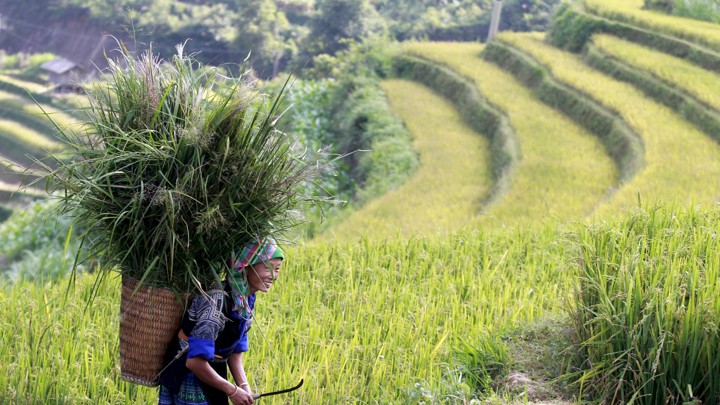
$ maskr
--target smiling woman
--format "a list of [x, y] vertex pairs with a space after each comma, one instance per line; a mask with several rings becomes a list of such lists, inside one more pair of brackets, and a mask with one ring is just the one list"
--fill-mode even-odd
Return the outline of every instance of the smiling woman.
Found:
[[[255, 400], [244, 369], [242, 353], [248, 350], [248, 332], [251, 326], [254, 314], [255, 296], [257, 292], [267, 292], [279, 275], [283, 254], [273, 239], [248, 243], [231, 261], [231, 268], [224, 283], [215, 286], [205, 294], [196, 296], [184, 315], [178, 337], [166, 354], [166, 367], [160, 378], [159, 404], [163, 405], [178, 404], [226, 404], [229, 398], [233, 404], [252, 404]], [[235, 383], [229, 382], [227, 374], [229, 368]]]

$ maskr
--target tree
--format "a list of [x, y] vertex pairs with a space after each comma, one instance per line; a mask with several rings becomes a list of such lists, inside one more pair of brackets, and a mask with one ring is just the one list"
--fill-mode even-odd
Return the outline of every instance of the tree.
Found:
[[296, 48], [297, 31], [293, 29], [283, 12], [278, 9], [274, 1], [270, 0], [238, 0], [238, 16], [236, 21], [237, 35], [234, 44], [238, 51], [244, 55], [251, 54], [250, 62], [261, 77], [275, 77], [280, 70], [283, 59], [291, 55]]
[[367, 0], [318, 0], [316, 7], [316, 13], [310, 21], [310, 31], [309, 40], [306, 47], [310, 57], [324, 53], [333, 55], [340, 50], [347, 48], [348, 40], [358, 41], [362, 39], [384, 31], [384, 27], [377, 13]]

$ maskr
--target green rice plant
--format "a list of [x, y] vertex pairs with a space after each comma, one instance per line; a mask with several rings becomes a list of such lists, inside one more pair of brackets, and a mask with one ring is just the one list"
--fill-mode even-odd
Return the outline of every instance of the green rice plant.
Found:
[[509, 74], [496, 66], [479, 58], [480, 47], [476, 44], [422, 43], [406, 43], [407, 51], [438, 63], [443, 63], [474, 82], [485, 97], [506, 114], [518, 137], [521, 156], [510, 182], [510, 187], [499, 202], [491, 207], [483, 217], [474, 219], [489, 224], [506, 224], [539, 222], [550, 217], [573, 220], [589, 215], [604, 197], [607, 190], [616, 184], [618, 176], [615, 166], [597, 138], [575, 124], [571, 120], [535, 99], [530, 91], [519, 83]]
[[299, 211], [304, 203], [322, 203], [325, 198], [304, 194], [302, 186], [329, 168], [324, 156], [311, 154], [290, 136], [274, 129], [279, 118], [278, 99], [261, 95], [250, 72], [234, 79], [223, 77], [215, 70], [199, 66], [178, 47], [178, 53], [169, 62], [161, 62], [149, 50], [136, 60], [125, 53], [120, 61], [109, 61], [109, 73], [89, 93], [91, 108], [83, 133], [59, 127], [59, 134], [73, 154], [70, 159], [55, 157], [58, 168], [48, 174], [49, 188], [59, 192], [60, 210], [73, 216], [75, 224], [84, 230], [82, 238], [87, 258], [100, 259], [110, 270], [114, 264], [121, 273], [150, 285], [169, 287], [181, 291], [203, 288], [220, 277], [232, 252], [252, 240], [271, 235], [282, 241], [303, 220]]
[[581, 58], [548, 45], [536, 37], [519, 34], [502, 34], [499, 39], [538, 61], [559, 81], [580, 91], [621, 116], [644, 141], [646, 165], [644, 169], [615, 193], [610, 201], [599, 208], [598, 215], [616, 214], [638, 205], [638, 199], [649, 202], [659, 201], [676, 203], [682, 205], [694, 203], [706, 205], [713, 204], [717, 199], [718, 190], [708, 184], [705, 179], [720, 174], [720, 146], [669, 109], [647, 98], [631, 85], [617, 81], [587, 66]]
[[720, 225], [718, 208], [707, 211], [692, 208], [682, 211], [661, 207], [637, 212], [622, 221], [589, 225], [579, 236], [579, 262], [581, 281], [574, 307], [574, 321], [585, 364], [577, 376], [583, 395], [608, 403], [658, 404], [713, 403], [720, 401], [720, 363], [717, 359], [717, 349], [720, 344], [720, 331], [718, 320], [720, 312], [720, 247], [717, 235]]
[[352, 213], [342, 222], [326, 231], [320, 238], [356, 239], [360, 237], [388, 237], [398, 233], [420, 235], [449, 232], [463, 227], [480, 209], [479, 203], [492, 186], [488, 141], [463, 124], [458, 113], [451, 104], [423, 86], [404, 80], [383, 81], [382, 86], [388, 97], [391, 110], [401, 118], [414, 138], [414, 147], [419, 155], [420, 165], [414, 175], [401, 186], [368, 203], [359, 210]]
[[703, 69], [682, 59], [674, 57], [610, 35], [595, 35], [592, 41], [593, 45], [605, 54], [617, 59], [635, 68], [649, 72], [653, 75], [691, 95], [716, 110], [720, 111], [720, 74]]
[[673, 36], [708, 47], [716, 51], [720, 51], [720, 28], [717, 24], [669, 15], [654, 11], [643, 10], [643, 0], [585, 0], [585, 9], [591, 13], [610, 19], [627, 23], [649, 30], [660, 32], [667, 35]]
[[[466, 403], [481, 395], [464, 369], [477, 370], [482, 363], [489, 374], [510, 366], [499, 339], [503, 330], [529, 324], [551, 313], [561, 313], [575, 280], [568, 251], [569, 233], [554, 224], [536, 230], [483, 232], [474, 230], [441, 237], [409, 237], [377, 242], [368, 239], [289, 248], [282, 273], [270, 294], [258, 296], [256, 317], [249, 338], [250, 350], [243, 356], [250, 383], [258, 393], [293, 385], [303, 377], [305, 385], [293, 394], [261, 399], [266, 404], [286, 404], [380, 403], [385, 404]], [[157, 390], [121, 381], [117, 356], [120, 295], [119, 277], [107, 277], [99, 282], [97, 297], [85, 311], [96, 278], [90, 274], [78, 276], [75, 286], [68, 291], [66, 280], [53, 284], [19, 283], [5, 287], [0, 295], [0, 356], [7, 360], [0, 362], [0, 403], [83, 403], [132, 404], [157, 402]], [[478, 350], [487, 355], [482, 362], [464, 362], [456, 355], [465, 349], [471, 354]]]

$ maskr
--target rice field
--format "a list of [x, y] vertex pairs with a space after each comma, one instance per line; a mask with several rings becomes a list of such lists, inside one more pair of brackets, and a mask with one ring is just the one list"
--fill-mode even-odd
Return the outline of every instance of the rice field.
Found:
[[668, 55], [610, 35], [595, 35], [592, 40], [598, 50], [635, 68], [645, 71], [678, 88], [715, 109], [720, 111], [720, 75], [716, 73], [703, 69], [683, 59]]
[[623, 22], [650, 30], [674, 36], [712, 48], [716, 51], [720, 51], [720, 26], [713, 23], [700, 21], [693, 19], [672, 16], [658, 12], [643, 9], [644, 0], [585, 0], [584, 4], [587, 11], [606, 18]]
[[608, 108], [621, 115], [644, 141], [646, 154], [646, 166], [629, 182], [623, 185], [608, 202], [599, 208], [599, 215], [621, 213], [638, 204], [638, 200], [651, 203], [657, 201], [678, 203], [682, 206], [689, 204], [701, 204], [707, 207], [720, 199], [720, 189], [709, 184], [706, 179], [720, 177], [720, 146], [671, 110], [649, 99], [631, 85], [618, 81], [587, 66], [581, 58], [548, 45], [536, 37], [520, 34], [502, 34], [501, 40], [521, 50], [549, 69], [557, 80], [580, 90]]
[[340, 238], [345, 240], [371, 236], [375, 238], [399, 235], [426, 235], [450, 232], [461, 228], [480, 211], [480, 202], [490, 190], [492, 183], [488, 140], [465, 125], [452, 104], [422, 85], [402, 80], [389, 80], [382, 83], [382, 88], [386, 92], [391, 109], [402, 119], [414, 138], [414, 149], [419, 153], [420, 167], [404, 185], [372, 201], [320, 236], [321, 240]]
[[[455, 356], [464, 343], [473, 347], [489, 342], [501, 346], [497, 338], [504, 330], [528, 323], [561, 310], [574, 280], [565, 254], [566, 237], [557, 227], [549, 226], [533, 232], [464, 232], [447, 237], [417, 238], [397, 238], [381, 242], [330, 242], [310, 247], [290, 249], [283, 273], [271, 292], [258, 298], [256, 319], [250, 337], [251, 348], [244, 360], [251, 384], [257, 393], [293, 385], [304, 378], [305, 386], [292, 396], [263, 398], [262, 403], [328, 404], [333, 403], [416, 403], [420, 401], [461, 403], [474, 397], [467, 375], [463, 374]], [[100, 285], [100, 292], [86, 312], [85, 307], [94, 278], [90, 274], [79, 278], [76, 286], [65, 300], [66, 280], [51, 284], [19, 283], [6, 289], [0, 296], [0, 361], [0, 402], [25, 403], [41, 398], [47, 403], [128, 404], [156, 402], [156, 390], [122, 382], [119, 377], [118, 346], [119, 280], [108, 279]]]
[[471, 79], [489, 101], [505, 112], [520, 141], [521, 158], [512, 175], [508, 192], [478, 220], [485, 226], [538, 222], [552, 218], [563, 220], [574, 220], [590, 215], [598, 204], [607, 198], [609, 191], [617, 184], [618, 174], [616, 167], [598, 139], [565, 116], [534, 98], [529, 90], [500, 68], [479, 58], [480, 46], [471, 44], [431, 43], [409, 43], [404, 46], [407, 51], [438, 63], [444, 63], [462, 75]]

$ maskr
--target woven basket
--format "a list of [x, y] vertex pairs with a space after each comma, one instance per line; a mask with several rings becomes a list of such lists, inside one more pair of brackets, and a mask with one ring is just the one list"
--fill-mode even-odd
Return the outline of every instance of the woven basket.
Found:
[[121, 376], [126, 381], [147, 386], [158, 386], [158, 373], [162, 370], [165, 353], [169, 345], [177, 336], [185, 307], [185, 302], [169, 289], [157, 288], [142, 286], [133, 294], [138, 284], [137, 280], [127, 277], [123, 277], [120, 316], [120, 354]]

